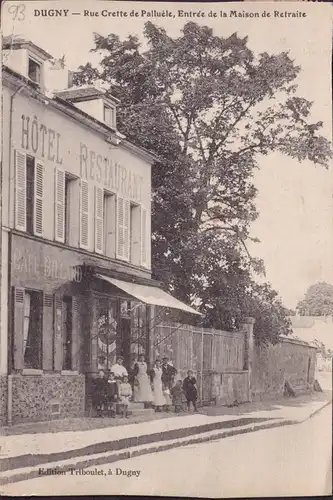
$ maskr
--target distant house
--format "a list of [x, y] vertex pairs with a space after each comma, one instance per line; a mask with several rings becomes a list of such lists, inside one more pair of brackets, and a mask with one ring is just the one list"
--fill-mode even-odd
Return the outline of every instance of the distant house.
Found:
[[318, 347], [317, 363], [317, 367], [319, 370], [328, 368], [332, 369], [333, 337], [333, 320], [332, 316], [293, 316], [290, 317], [293, 333], [293, 337], [309, 343]]

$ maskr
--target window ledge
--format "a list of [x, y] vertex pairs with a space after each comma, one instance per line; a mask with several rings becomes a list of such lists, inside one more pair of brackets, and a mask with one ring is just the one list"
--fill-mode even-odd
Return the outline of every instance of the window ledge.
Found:
[[76, 370], [62, 370], [61, 373], [61, 375], [79, 375], [79, 372]]
[[29, 369], [27, 368], [22, 370], [22, 375], [41, 375], [43, 374], [43, 370], [39, 369]]

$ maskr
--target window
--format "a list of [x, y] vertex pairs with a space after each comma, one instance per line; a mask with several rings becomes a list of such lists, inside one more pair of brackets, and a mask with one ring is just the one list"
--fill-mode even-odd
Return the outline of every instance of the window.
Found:
[[63, 329], [62, 327], [63, 335], [63, 370], [72, 370], [72, 330], [73, 326], [72, 317], [72, 297], [63, 297], [63, 314], [62, 318], [63, 322]]
[[35, 169], [35, 165], [34, 158], [27, 156], [26, 171], [26, 229], [28, 233], [33, 234], [34, 224], [34, 189]]
[[78, 197], [78, 180], [66, 174], [65, 177], [65, 201], [64, 206], [65, 212], [64, 216], [65, 220], [65, 243], [72, 246], [75, 242], [75, 236], [77, 242], [77, 229], [74, 223], [77, 217]]
[[107, 106], [104, 106], [104, 121], [109, 127], [114, 128], [115, 128], [115, 108]]
[[33, 81], [39, 84], [41, 83], [41, 64], [40, 64], [33, 59], [29, 57], [28, 66], [28, 77]]
[[24, 368], [40, 369], [42, 364], [42, 293], [38, 291], [25, 290], [24, 295], [24, 343], [23, 347], [24, 351]]
[[140, 265], [140, 214], [141, 214], [140, 210], [140, 206], [138, 205], [131, 204], [130, 209], [130, 262], [135, 265]]

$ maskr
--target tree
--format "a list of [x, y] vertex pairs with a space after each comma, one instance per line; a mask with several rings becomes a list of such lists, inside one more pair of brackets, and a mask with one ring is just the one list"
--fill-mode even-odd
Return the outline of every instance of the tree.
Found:
[[[201, 301], [201, 310], [206, 313], [206, 325], [232, 329], [239, 315], [247, 311], [251, 290], [256, 289], [257, 311], [261, 300], [274, 306], [276, 298], [254, 283], [253, 274], [264, 273], [263, 262], [250, 257], [246, 243], [250, 238], [250, 225], [258, 216], [255, 204], [256, 189], [253, 183], [253, 172], [259, 165], [259, 157], [277, 150], [300, 161], [307, 159], [326, 167], [331, 154], [329, 142], [319, 134], [322, 123], [310, 123], [311, 103], [296, 95], [294, 81], [300, 71], [286, 52], [277, 55], [261, 54], [257, 56], [247, 47], [247, 38], [240, 38], [236, 33], [227, 38], [215, 36], [210, 28], [190, 22], [184, 25], [181, 35], [173, 40], [164, 30], [147, 21], [143, 32], [148, 49], [143, 51], [137, 37], [131, 35], [123, 41], [113, 34], [104, 37], [95, 33], [95, 50], [102, 53], [100, 68], [93, 68], [90, 63], [80, 68], [74, 78], [78, 84], [102, 80], [121, 102], [118, 113], [119, 128], [130, 140], [157, 153], [159, 161], [153, 171], [153, 275], [179, 298], [185, 300], [197, 299]], [[266, 328], [266, 337], [273, 338], [282, 332], [271, 319], [271, 328]], [[260, 336], [258, 322], [254, 332]]]
[[303, 316], [324, 316], [333, 315], [333, 285], [329, 284], [325, 282], [319, 282], [315, 284], [310, 286], [306, 292], [303, 300], [299, 302], [296, 309], [299, 314]]

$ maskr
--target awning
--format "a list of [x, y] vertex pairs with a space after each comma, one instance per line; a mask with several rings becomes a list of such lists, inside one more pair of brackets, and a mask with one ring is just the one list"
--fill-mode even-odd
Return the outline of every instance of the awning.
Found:
[[203, 315], [164, 291], [156, 287], [136, 284], [136, 283], [127, 282], [109, 277], [101, 274], [96, 274], [97, 277], [115, 286], [135, 298], [146, 304], [159, 306], [181, 310], [190, 313], [198, 315]]

